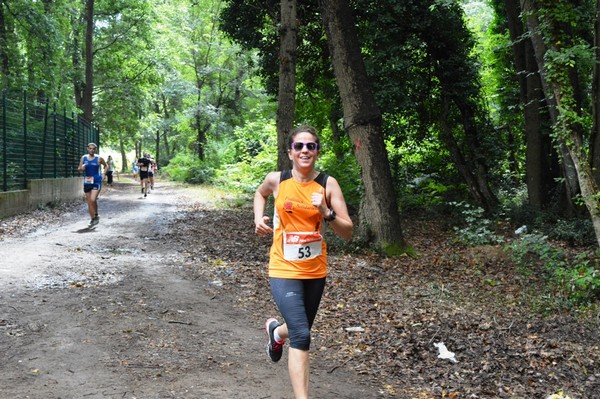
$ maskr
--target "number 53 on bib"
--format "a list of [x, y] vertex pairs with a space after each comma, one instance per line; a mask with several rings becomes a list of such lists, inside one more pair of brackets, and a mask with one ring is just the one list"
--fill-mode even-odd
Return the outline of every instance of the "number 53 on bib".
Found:
[[322, 243], [323, 239], [321, 234], [318, 232], [284, 232], [283, 239], [283, 247], [284, 259], [292, 261], [299, 260], [312, 259], [322, 254]]

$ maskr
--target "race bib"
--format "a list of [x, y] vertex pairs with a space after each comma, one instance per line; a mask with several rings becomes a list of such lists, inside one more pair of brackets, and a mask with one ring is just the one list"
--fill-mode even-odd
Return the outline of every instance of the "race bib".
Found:
[[144, 171], [148, 171], [148, 167], [144, 166], [143, 166], [139, 168], [141, 169], [139, 170]]
[[94, 184], [94, 176], [85, 176], [84, 179], [84, 183], [87, 184]]
[[320, 233], [316, 232], [284, 232], [283, 237], [283, 251], [284, 259], [292, 261], [308, 259], [312, 259], [322, 254], [322, 243], [323, 239]]

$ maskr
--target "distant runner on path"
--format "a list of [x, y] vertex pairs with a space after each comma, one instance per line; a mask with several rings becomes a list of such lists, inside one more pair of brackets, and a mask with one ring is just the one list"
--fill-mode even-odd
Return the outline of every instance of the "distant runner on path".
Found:
[[83, 187], [91, 220], [89, 226], [92, 227], [99, 223], [98, 208], [97, 198], [101, 190], [102, 182], [102, 171], [101, 166], [107, 170], [107, 162], [101, 157], [96, 155], [97, 147], [96, 143], [89, 143], [87, 147], [88, 154], [82, 156], [79, 165], [78, 170], [84, 172], [84, 182]]
[[109, 155], [106, 161], [107, 163], [107, 167], [105, 171], [105, 174], [107, 178], [107, 184], [112, 187], [113, 181], [113, 174], [115, 170], [115, 165], [114, 160], [113, 160], [111, 155]]
[[148, 175], [149, 183], [151, 191], [152, 190], [154, 190], [154, 177], [157, 170], [157, 166], [156, 162], [153, 157], [149, 154], [147, 154], [149, 161], [150, 159], [151, 164], [149, 168]]
[[148, 153], [143, 153], [143, 157], [139, 158], [137, 163], [139, 167], [139, 174], [140, 178], [141, 190], [145, 197], [147, 197], [149, 186], [149, 169], [150, 171], [152, 161], [151, 161]]
[[137, 180], [138, 174], [139, 169], [137, 165], [137, 160], [134, 160], [132, 163], [132, 171], [134, 180]]

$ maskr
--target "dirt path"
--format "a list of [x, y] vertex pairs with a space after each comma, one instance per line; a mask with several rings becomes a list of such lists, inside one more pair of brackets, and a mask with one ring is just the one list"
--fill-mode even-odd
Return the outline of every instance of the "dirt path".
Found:
[[[234, 304], [235, 299], [219, 293], [219, 284], [199, 277], [187, 269], [190, 259], [171, 237], [174, 229], [185, 228], [186, 214], [180, 205], [198, 201], [201, 207], [210, 208], [200, 192], [162, 183], [144, 200], [137, 185], [123, 177], [115, 187], [106, 189], [100, 198], [101, 222], [95, 230], [88, 230], [85, 204], [61, 216], [60, 220], [44, 223], [34, 231], [13, 236], [0, 241], [0, 399], [38, 398], [49, 399], [86, 398], [292, 398], [292, 393], [287, 374], [286, 357], [278, 364], [271, 364], [264, 352], [265, 339], [260, 320]], [[312, 368], [311, 385], [314, 398], [376, 398], [378, 393], [356, 374], [342, 367], [336, 367], [315, 361]], [[216, 248], [206, 247], [207, 252], [218, 250], [218, 239], [214, 239]]]

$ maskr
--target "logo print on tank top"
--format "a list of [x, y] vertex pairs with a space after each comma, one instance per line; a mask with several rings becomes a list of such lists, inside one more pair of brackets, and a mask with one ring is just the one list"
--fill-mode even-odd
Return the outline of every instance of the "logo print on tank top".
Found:
[[292, 213], [293, 211], [293, 203], [290, 201], [285, 201], [283, 205], [284, 210], [288, 213]]

